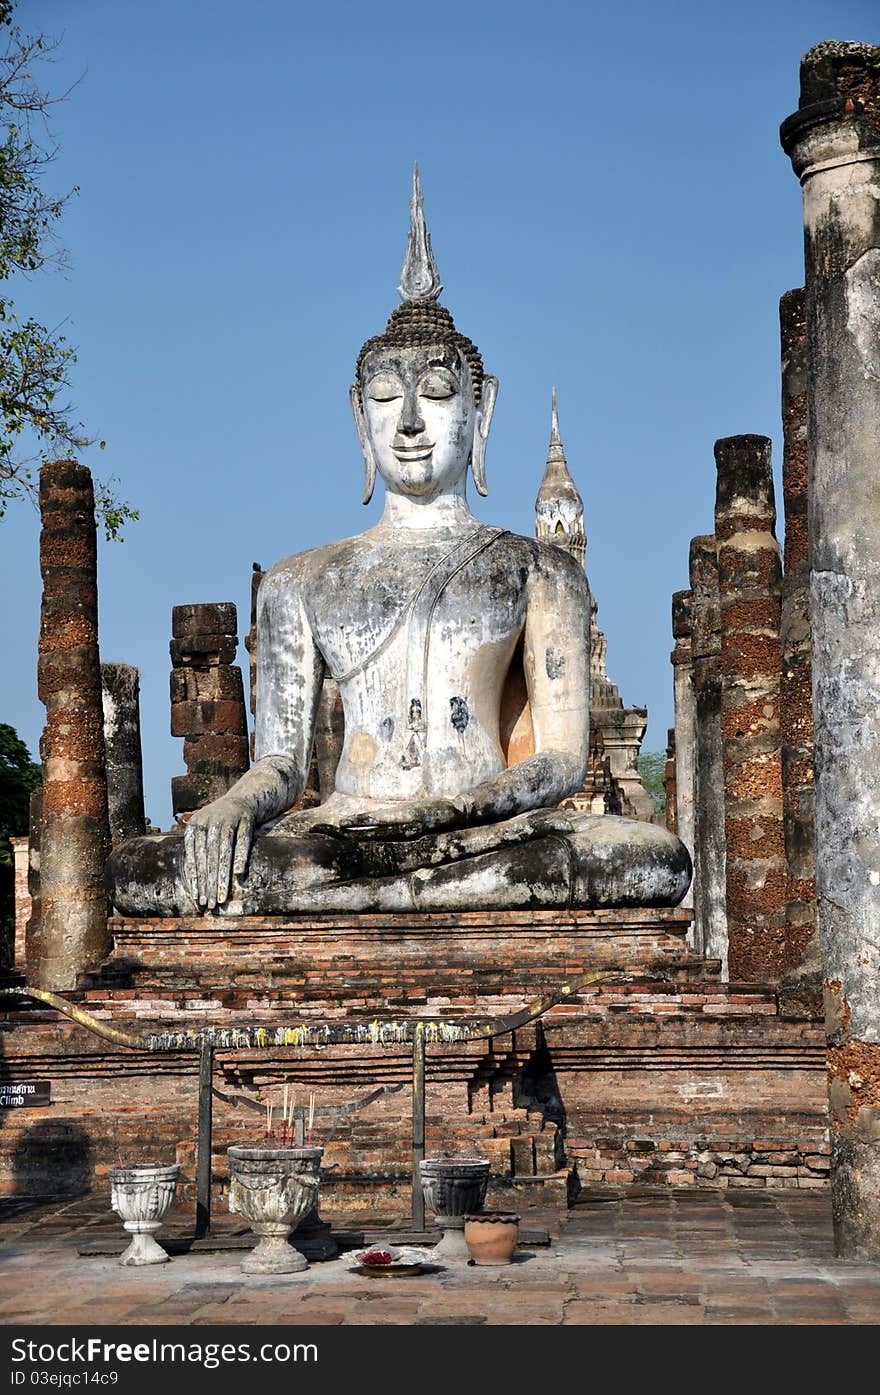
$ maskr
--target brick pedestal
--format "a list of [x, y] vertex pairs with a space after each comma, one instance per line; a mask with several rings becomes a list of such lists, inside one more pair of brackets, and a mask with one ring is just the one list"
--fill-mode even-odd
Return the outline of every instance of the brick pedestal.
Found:
[[[84, 980], [75, 1000], [95, 1015], [133, 1033], [266, 1028], [341, 1020], [406, 1022], [505, 1015], [590, 968], [626, 969], [628, 981], [593, 985], [535, 1022], [492, 1039], [430, 1044], [427, 1049], [427, 1152], [450, 1150], [490, 1158], [494, 1204], [558, 1204], [583, 1186], [649, 1183], [702, 1186], [822, 1186], [827, 1162], [821, 1029], [814, 1022], [781, 1020], [775, 994], [762, 985], [725, 985], [717, 963], [695, 958], [688, 947], [688, 911], [626, 911], [315, 917], [284, 920], [113, 920], [114, 950], [101, 971]], [[53, 1103], [47, 1110], [17, 1114], [0, 1136], [0, 1180], [8, 1192], [52, 1189], [87, 1168], [98, 1186], [110, 1166], [132, 1159], [182, 1162], [189, 1188], [194, 1177], [198, 1058], [196, 1053], [131, 1051], [106, 1044], [57, 1014], [33, 1007], [4, 1020], [2, 1070], [18, 1080], [52, 1077]], [[223, 1206], [227, 1147], [259, 1135], [267, 1096], [280, 1104], [285, 1083], [301, 1105], [316, 1095], [315, 1139], [325, 1147], [322, 1212], [376, 1207], [401, 1216], [409, 1209], [412, 1057], [408, 1044], [217, 1049], [215, 1066], [214, 1145], [216, 1204]]]

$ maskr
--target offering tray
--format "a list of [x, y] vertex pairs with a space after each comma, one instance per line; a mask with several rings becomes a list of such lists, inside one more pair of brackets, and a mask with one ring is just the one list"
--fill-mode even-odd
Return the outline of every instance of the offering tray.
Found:
[[[354, 1256], [356, 1263], [352, 1268], [353, 1272], [373, 1277], [378, 1276], [403, 1276], [416, 1274], [422, 1272], [430, 1257], [424, 1249], [380, 1244], [358, 1252]], [[383, 1261], [378, 1258], [382, 1254], [390, 1256], [387, 1261]], [[367, 1257], [376, 1256], [372, 1263]]]

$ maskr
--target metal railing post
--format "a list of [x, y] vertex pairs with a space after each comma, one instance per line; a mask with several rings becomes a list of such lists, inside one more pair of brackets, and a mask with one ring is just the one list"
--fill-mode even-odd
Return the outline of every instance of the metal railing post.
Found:
[[209, 1235], [211, 1220], [212, 1128], [212, 1087], [214, 1052], [213, 1046], [208, 1043], [202, 1043], [200, 1051], [197, 1151], [196, 1168], [197, 1195], [195, 1232], [197, 1239]]
[[416, 1027], [413, 1040], [412, 1140], [412, 1226], [415, 1231], [423, 1231], [425, 1224], [425, 1205], [421, 1182], [420, 1164], [425, 1154], [425, 1095], [426, 1067], [424, 1030], [420, 1022]]

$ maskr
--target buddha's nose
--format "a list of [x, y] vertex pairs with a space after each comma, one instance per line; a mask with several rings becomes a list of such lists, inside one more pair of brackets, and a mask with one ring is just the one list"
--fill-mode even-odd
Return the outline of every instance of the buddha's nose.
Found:
[[398, 429], [402, 434], [410, 436], [419, 434], [424, 431], [425, 425], [419, 410], [417, 393], [405, 393]]

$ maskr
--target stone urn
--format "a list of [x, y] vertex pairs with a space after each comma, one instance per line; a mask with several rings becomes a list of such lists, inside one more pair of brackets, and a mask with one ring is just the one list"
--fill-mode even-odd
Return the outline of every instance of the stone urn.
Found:
[[477, 1265], [502, 1265], [510, 1263], [518, 1242], [520, 1217], [516, 1214], [504, 1212], [485, 1211], [465, 1216], [463, 1233], [466, 1246], [473, 1263]]
[[463, 1233], [465, 1215], [480, 1211], [484, 1202], [488, 1185], [490, 1161], [470, 1158], [436, 1158], [422, 1160], [420, 1164], [421, 1184], [426, 1203], [434, 1213], [443, 1234], [433, 1253], [436, 1258], [467, 1261], [469, 1255]]
[[274, 1274], [299, 1272], [308, 1268], [308, 1259], [289, 1242], [290, 1231], [313, 1211], [317, 1211], [320, 1164], [324, 1149], [317, 1147], [251, 1147], [233, 1146], [228, 1149], [230, 1176], [229, 1210], [247, 1220], [259, 1242], [241, 1265], [243, 1273]]
[[180, 1172], [179, 1165], [154, 1165], [146, 1164], [112, 1169], [109, 1174], [111, 1186], [111, 1207], [122, 1220], [125, 1230], [133, 1236], [131, 1242], [120, 1257], [119, 1263], [128, 1267], [168, 1262], [169, 1256], [154, 1238], [171, 1206]]

